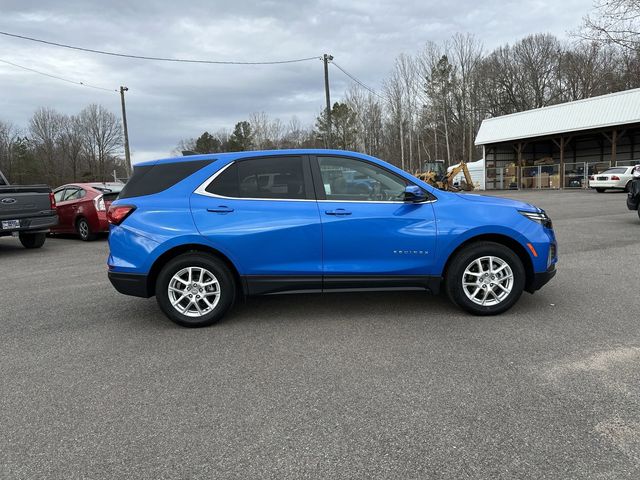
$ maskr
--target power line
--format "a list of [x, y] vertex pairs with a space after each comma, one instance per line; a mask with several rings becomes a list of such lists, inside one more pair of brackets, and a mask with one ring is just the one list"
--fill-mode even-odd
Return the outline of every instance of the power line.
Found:
[[334, 61], [330, 62], [343, 73], [353, 81], [359, 85], [372, 94], [383, 100], [387, 100], [383, 96], [379, 94], [373, 89], [369, 87], [353, 75], [348, 72]]
[[6, 60], [0, 59], [0, 62], [38, 74], [59, 80], [78, 85], [105, 91], [114, 92], [118, 91], [115, 89], [111, 89], [98, 86], [79, 81], [72, 80], [62, 77], [43, 72], [38, 70], [23, 66]]
[[26, 36], [0, 31], [0, 35], [21, 39], [64, 48], [105, 55], [111, 56], [145, 60], [186, 63], [211, 64], [236, 65], [270, 65], [295, 63], [319, 59], [319, 55], [310, 57], [284, 60], [255, 62], [243, 61], [221, 61], [207, 60], [172, 58], [126, 54], [93, 49], [65, 44], [44, 40]]

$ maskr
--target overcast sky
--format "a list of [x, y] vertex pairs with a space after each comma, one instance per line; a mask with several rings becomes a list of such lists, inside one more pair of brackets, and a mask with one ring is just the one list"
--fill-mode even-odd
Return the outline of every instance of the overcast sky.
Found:
[[[152, 0], [65, 0], [61, 2], [26, 0], [0, 0], [0, 30], [84, 47], [142, 55], [222, 60], [262, 61], [318, 56], [325, 52], [333, 54], [340, 65], [377, 90], [399, 53], [417, 53], [426, 41], [442, 41], [455, 32], [472, 32], [482, 40], [487, 50], [506, 42], [511, 43], [530, 33], [549, 32], [563, 38], [591, 8], [592, 0], [452, 0], [442, 1], [420, 0], [385, 1], [365, 0], [297, 0], [246, 1], [194, 0], [173, 1]], [[133, 162], [168, 156], [181, 138], [197, 136], [205, 130], [215, 131], [247, 118], [251, 112], [263, 111], [286, 122], [295, 114], [304, 124], [311, 124], [324, 105], [322, 64], [319, 60], [280, 66], [238, 66], [175, 64], [116, 58], [69, 50], [0, 36], [0, 59], [86, 83], [117, 89], [121, 85], [128, 85], [127, 108]], [[119, 115], [119, 95], [55, 80], [0, 63], [0, 119], [25, 127], [34, 109], [45, 105], [71, 115], [90, 103], [100, 103]], [[331, 70], [332, 101], [339, 99], [351, 82], [336, 69]]]

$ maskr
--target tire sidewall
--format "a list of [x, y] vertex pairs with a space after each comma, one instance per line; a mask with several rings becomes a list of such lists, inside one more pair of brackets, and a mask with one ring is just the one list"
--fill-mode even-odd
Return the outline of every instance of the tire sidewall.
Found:
[[[213, 256], [201, 253], [187, 253], [170, 260], [161, 270], [156, 280], [155, 291], [157, 303], [168, 318], [177, 324], [186, 327], [202, 327], [210, 325], [218, 321], [235, 302], [235, 283], [233, 275], [225, 263]], [[178, 271], [187, 267], [199, 267], [207, 269], [215, 276], [219, 283], [221, 292], [220, 299], [213, 311], [201, 317], [195, 318], [184, 315], [177, 311], [171, 304], [168, 293], [168, 286], [171, 279]]]
[[[504, 245], [492, 242], [481, 242], [470, 245], [459, 252], [453, 260], [446, 274], [445, 285], [448, 296], [454, 303], [468, 312], [477, 315], [495, 315], [507, 311], [518, 301], [525, 287], [526, 273], [522, 262], [516, 253]], [[492, 256], [497, 257], [506, 262], [512, 270], [514, 277], [511, 293], [501, 302], [497, 305], [489, 306], [481, 306], [471, 301], [466, 295], [462, 286], [462, 277], [467, 266], [474, 260], [486, 256]]]

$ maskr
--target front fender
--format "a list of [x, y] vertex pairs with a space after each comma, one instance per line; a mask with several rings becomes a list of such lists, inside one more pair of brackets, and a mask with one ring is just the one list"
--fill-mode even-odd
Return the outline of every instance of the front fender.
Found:
[[[455, 208], [438, 211], [437, 222], [438, 227], [437, 252], [437, 260], [434, 270], [440, 274], [444, 273], [444, 268], [452, 254], [462, 245], [472, 239], [490, 235], [503, 237], [518, 243], [531, 261], [535, 273], [546, 271], [550, 245], [555, 242], [553, 232], [530, 220], [523, 216], [514, 209], [502, 208], [490, 209], [476, 208], [471, 213], [467, 210], [461, 211]], [[532, 245], [538, 256], [533, 254], [528, 244]], [[498, 219], [502, 223], [495, 223]]]

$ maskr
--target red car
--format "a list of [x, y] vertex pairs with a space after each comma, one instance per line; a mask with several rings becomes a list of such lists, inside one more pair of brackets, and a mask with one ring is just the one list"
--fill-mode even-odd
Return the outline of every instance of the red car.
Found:
[[125, 185], [121, 183], [76, 183], [62, 186], [54, 190], [59, 222], [57, 226], [51, 228], [51, 233], [57, 234], [70, 233], [77, 233], [83, 241], [93, 240], [98, 233], [110, 231], [106, 213], [111, 203]]

